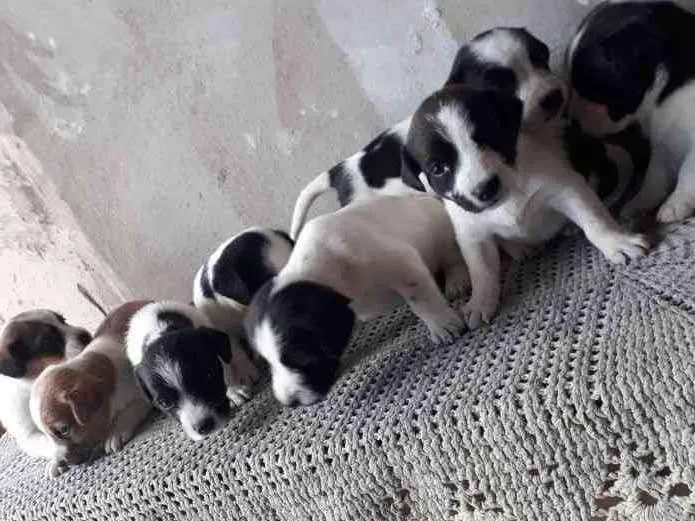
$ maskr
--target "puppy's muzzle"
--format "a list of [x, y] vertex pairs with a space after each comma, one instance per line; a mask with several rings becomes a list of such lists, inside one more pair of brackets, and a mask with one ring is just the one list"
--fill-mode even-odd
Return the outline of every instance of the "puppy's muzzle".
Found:
[[216, 420], [209, 415], [198, 422], [194, 426], [194, 430], [202, 436], [207, 436], [215, 430], [217, 426]]

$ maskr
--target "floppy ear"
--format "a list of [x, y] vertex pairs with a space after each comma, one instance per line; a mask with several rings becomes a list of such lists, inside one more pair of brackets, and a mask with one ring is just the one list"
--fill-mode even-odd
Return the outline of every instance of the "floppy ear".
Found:
[[225, 363], [230, 364], [232, 355], [230, 340], [228, 335], [221, 331], [203, 326], [197, 329], [204, 335], [206, 342], [214, 349], [218, 355]]
[[421, 191], [426, 191], [425, 187], [420, 180], [419, 176], [422, 171], [421, 167], [409, 151], [408, 151], [406, 146], [403, 145], [401, 155], [401, 178], [404, 183], [411, 188]]
[[61, 400], [69, 405], [72, 413], [77, 423], [82, 426], [86, 425], [98, 411], [103, 402], [103, 394], [99, 386], [100, 382], [92, 378], [84, 378], [75, 383], [73, 388], [62, 393]]
[[493, 89], [479, 90], [472, 94], [468, 106], [468, 111], [475, 128], [473, 137], [476, 142], [482, 141], [502, 156], [508, 164], [513, 165], [516, 160], [516, 152], [518, 137], [520, 131], [523, 113], [523, 103], [516, 96]]
[[139, 369], [134, 369], [134, 373], [136, 381], [138, 386], [149, 401], [153, 403], [153, 397], [146, 383], [142, 377]]

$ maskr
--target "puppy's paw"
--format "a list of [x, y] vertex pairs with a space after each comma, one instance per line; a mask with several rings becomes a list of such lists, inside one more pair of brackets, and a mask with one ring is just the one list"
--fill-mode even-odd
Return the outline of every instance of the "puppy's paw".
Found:
[[113, 454], [121, 450], [123, 447], [131, 437], [131, 432], [113, 432], [107, 439], [104, 444], [104, 452], [109, 455]]
[[45, 470], [45, 476], [50, 479], [55, 478], [67, 471], [70, 468], [65, 460], [54, 459], [49, 461], [46, 465]]
[[634, 234], [618, 231], [607, 234], [600, 242], [599, 247], [608, 260], [616, 264], [625, 264], [631, 260], [645, 255], [650, 248], [650, 244], [645, 236], [638, 234]]
[[498, 305], [498, 299], [491, 294], [484, 295], [480, 298], [472, 298], [462, 307], [462, 312], [468, 326], [472, 330], [478, 328], [483, 323], [489, 323], [496, 313]]
[[454, 341], [465, 328], [465, 325], [462, 319], [453, 309], [449, 308], [447, 313], [443, 316], [431, 321], [426, 322], [427, 327], [432, 341], [436, 344], [448, 344]]
[[242, 385], [228, 387], [226, 394], [229, 400], [232, 407], [239, 407], [246, 402], [250, 400], [252, 394], [250, 388], [246, 386]]
[[656, 216], [657, 222], [667, 224], [677, 222], [685, 219], [693, 214], [693, 204], [683, 201], [679, 201], [668, 199], [660, 208]]

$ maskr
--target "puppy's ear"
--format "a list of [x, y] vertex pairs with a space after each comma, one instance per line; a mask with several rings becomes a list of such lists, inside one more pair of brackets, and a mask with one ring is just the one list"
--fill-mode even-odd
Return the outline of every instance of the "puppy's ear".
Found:
[[206, 343], [215, 350], [217, 354], [225, 363], [230, 364], [232, 355], [230, 340], [228, 335], [222, 331], [206, 327], [202, 327], [198, 328], [198, 331], [203, 334]]
[[416, 160], [408, 150], [406, 146], [403, 146], [401, 153], [401, 178], [404, 183], [411, 188], [421, 191], [426, 191], [425, 187], [420, 180], [419, 176], [422, 171], [422, 169]]
[[84, 426], [90, 421], [100, 408], [103, 402], [103, 394], [99, 380], [89, 377], [84, 377], [77, 381], [70, 390], [62, 392], [58, 399], [68, 404], [75, 419], [79, 425]]
[[149, 401], [153, 403], [153, 397], [148, 386], [146, 382], [143, 378], [141, 374], [141, 370], [139, 368], [134, 370], [135, 378], [138, 386]]
[[515, 164], [518, 136], [520, 131], [523, 113], [523, 103], [515, 96], [492, 89], [484, 89], [472, 93], [466, 107], [474, 127], [473, 140], [477, 143], [492, 149], [502, 156], [507, 163], [511, 165]]

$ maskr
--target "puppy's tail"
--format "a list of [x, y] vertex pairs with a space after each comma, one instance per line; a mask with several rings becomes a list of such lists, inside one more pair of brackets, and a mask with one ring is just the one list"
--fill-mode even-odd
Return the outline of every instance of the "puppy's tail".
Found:
[[96, 300], [89, 292], [86, 288], [79, 283], [77, 283], [77, 288], [79, 293], [91, 304], [104, 316], [107, 316], [107, 313], [103, 307]]
[[328, 171], [324, 171], [308, 184], [300, 193], [296, 201], [292, 218], [290, 234], [292, 240], [296, 241], [299, 234], [305, 222], [309, 210], [316, 198], [332, 189], [329, 173]]

